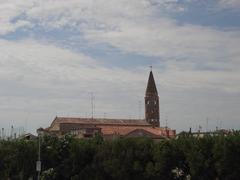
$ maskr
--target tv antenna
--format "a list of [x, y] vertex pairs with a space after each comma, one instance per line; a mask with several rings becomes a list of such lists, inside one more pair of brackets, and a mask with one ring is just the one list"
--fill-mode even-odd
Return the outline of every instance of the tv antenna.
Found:
[[4, 139], [5, 138], [4, 129], [3, 127], [2, 129], [2, 139]]
[[13, 134], [14, 130], [13, 125], [11, 126], [10, 139], [13, 139]]
[[91, 99], [91, 117], [93, 120], [94, 114], [94, 96], [93, 92], [90, 93]]
[[166, 129], [168, 126], [168, 116], [166, 114], [166, 120], [165, 118], [166, 125]]
[[208, 132], [208, 122], [209, 120], [207, 116], [206, 121], [206, 132]]
[[139, 105], [138, 109], [139, 113], [138, 114], [140, 120], [141, 118], [141, 112], [142, 108], [141, 105], [141, 101], [138, 101], [138, 105]]

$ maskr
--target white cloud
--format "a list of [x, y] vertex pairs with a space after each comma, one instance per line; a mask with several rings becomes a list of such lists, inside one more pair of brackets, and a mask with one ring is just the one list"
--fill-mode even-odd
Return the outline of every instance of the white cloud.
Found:
[[240, 87], [239, 83], [235, 83], [239, 81], [240, 81], [240, 75], [239, 71], [233, 71], [211, 70], [213, 69], [207, 70], [201, 70], [195, 69], [192, 67], [193, 63], [186, 63], [170, 62], [172, 63], [168, 63], [167, 71], [166, 71], [160, 75], [163, 80], [163, 85], [168, 87], [169, 88], [186, 90], [192, 89], [190, 90], [196, 89], [194, 90], [201, 89], [207, 89], [212, 90], [216, 89], [219, 91], [231, 93], [240, 93]]
[[85, 36], [93, 41], [101, 43], [103, 42], [108, 43], [116, 47], [125, 51], [132, 52], [149, 56], [166, 57], [182, 57], [195, 58], [199, 56], [205, 55], [213, 57], [213, 56], [217, 57], [219, 54], [219, 50], [224, 49], [225, 55], [230, 55], [234, 54], [239, 53], [239, 45], [240, 39], [239, 32], [223, 32], [213, 29], [199, 26], [187, 25], [179, 26], [173, 22], [172, 22], [167, 19], [156, 20], [151, 19], [147, 20], [140, 20], [136, 22], [130, 21], [118, 21], [118, 29], [116, 30], [108, 31], [96, 29], [92, 30], [85, 30]]
[[62, 0], [44, 0], [40, 1], [34, 0], [20, 0], [16, 1], [9, 0], [0, 2], [1, 6], [0, 11], [1, 27], [5, 26], [5, 30], [0, 28], [2, 34], [6, 34], [12, 32], [18, 28], [14, 26], [17, 21], [13, 21], [14, 19], [18, 18], [33, 24], [37, 24], [47, 29], [52, 28], [61, 28], [65, 26], [75, 27], [76, 29], [83, 28], [93, 28], [114, 29], [117, 24], [117, 20], [128, 19], [140, 19], [146, 16], [155, 16], [155, 13], [159, 13], [158, 10], [169, 11], [177, 11], [182, 8], [176, 6], [176, 2], [167, 0], [163, 1], [134, 0], [130, 1], [124, 0], [119, 1], [115, 0], [112, 1], [100, 0], [95, 1], [91, 0], [70, 0], [66, 1]]
[[[37, 24], [41, 26], [47, 30], [52, 29], [57, 29], [67, 27], [76, 32], [82, 33], [85, 38], [92, 42], [99, 43], [106, 43], [123, 51], [132, 52], [139, 54], [150, 56], [154, 56], [166, 58], [173, 57], [187, 57], [191, 59], [202, 56], [208, 62], [210, 58], [222, 56], [219, 50], [223, 50], [224, 55], [229, 57], [239, 53], [240, 31], [223, 31], [208, 27], [186, 24], [179, 25], [178, 23], [168, 17], [159, 10], [156, 16], [157, 7], [169, 7], [176, 2], [168, 1], [154, 1], [160, 5], [156, 6], [153, 2], [145, 0], [137, 1], [110, 1], [100, 0], [96, 1], [74, 0], [65, 1], [61, 0], [45, 0], [36, 2], [30, 8], [24, 11], [25, 16], [24, 22], [28, 21], [28, 23]], [[14, 30], [16, 25], [12, 25]]]
[[240, 1], [238, 0], [219, 0], [219, 6], [224, 9], [225, 8], [239, 9], [240, 7]]
[[[102, 65], [97, 63], [97, 61], [82, 54], [76, 53], [45, 43], [41, 43], [31, 40], [14, 42], [12, 41], [0, 40], [0, 80], [1, 84], [0, 97], [0, 118], [6, 120], [1, 121], [1, 125], [10, 126], [10, 122], [21, 124], [25, 124], [25, 119], [29, 118], [28, 127], [32, 131], [40, 126], [48, 126], [55, 115], [64, 116], [89, 116], [90, 112], [90, 92], [94, 92], [96, 108], [95, 115], [102, 118], [105, 111], [108, 117], [138, 117], [138, 101], [143, 101], [144, 94], [148, 73], [146, 68], [134, 69], [125, 70], [121, 68], [107, 68]], [[222, 120], [231, 113], [232, 118], [228, 121], [236, 122], [233, 120], [238, 116], [238, 112], [235, 107], [238, 107], [238, 98], [231, 98], [235, 94], [239, 94], [240, 90], [240, 86], [235, 82], [239, 81], [239, 73], [235, 72], [220, 72], [205, 71], [205, 73], [198, 71], [193, 71], [192, 64], [181, 62], [172, 63], [168, 62], [168, 66], [165, 71], [159, 71], [157, 66], [153, 69], [160, 96], [162, 124], [164, 125], [164, 117], [168, 115], [171, 126], [178, 128], [178, 130], [186, 128], [186, 124], [205, 123], [200, 119], [208, 116], [213, 119], [217, 116]], [[217, 108], [218, 116], [214, 111], [216, 101], [218, 104]], [[230, 112], [228, 108], [224, 109], [226, 105], [230, 107], [234, 106]], [[194, 122], [190, 119], [198, 119], [200, 122]], [[196, 102], [191, 99], [196, 97]], [[214, 96], [208, 95], [214, 92]], [[142, 115], [144, 107], [142, 103]], [[231, 102], [227, 101], [230, 96]], [[190, 112], [196, 112], [192, 115]]]
[[34, 1], [32, 0], [21, 0], [17, 1], [9, 0], [0, 0], [0, 35], [2, 35], [10, 33], [15, 31], [19, 28], [24, 27], [29, 27], [30, 25], [31, 24], [27, 21], [20, 18], [19, 21], [17, 18], [25, 13], [25, 11], [26, 11], [34, 5]]
[[10, 123], [9, 119], [24, 120], [26, 113], [31, 112], [31, 123], [36, 119], [36, 123], [30, 125], [32, 129], [42, 126], [48, 126], [54, 115], [74, 115], [89, 116], [89, 109], [90, 105], [89, 101], [90, 97], [89, 93], [94, 92], [98, 106], [97, 114], [101, 116], [107, 110], [103, 107], [108, 107], [108, 116], [115, 115], [119, 117], [125, 117], [131, 106], [133, 101], [140, 96], [133, 97], [126, 107], [124, 100], [141, 89], [144, 93], [144, 87], [138, 88], [146, 78], [138, 71], [133, 72], [119, 68], [107, 68], [98, 63], [93, 59], [82, 54], [78, 53], [74, 53], [68, 50], [56, 47], [52, 45], [29, 40], [15, 42], [13, 41], [0, 40], [0, 81], [1, 85], [0, 94], [1, 103], [0, 104], [0, 119], [7, 119], [1, 121], [2, 126]]
[[[47, 30], [67, 27], [76, 32], [82, 33], [83, 36], [90, 41], [97, 43], [107, 43], [121, 50], [149, 56], [156, 56], [165, 58], [174, 57], [186, 57], [193, 59], [205, 55], [207, 56], [206, 61], [213, 57], [219, 57], [219, 50], [224, 50], [224, 56], [231, 56], [239, 52], [240, 31], [223, 31], [208, 27], [186, 24], [179, 25], [178, 23], [168, 17], [158, 7], [177, 9], [170, 6], [178, 2], [169, 0], [161, 1], [134, 0], [132, 1], [110, 1], [100, 0], [96, 1], [76, 0], [63, 1], [65, 0], [22, 1], [21, 0], [17, 3], [7, 1], [3, 12], [0, 11], [0, 15], [4, 21], [5, 25], [0, 26], [0, 32], [5, 33], [13, 31], [19, 27], [27, 26], [32, 27], [38, 25]], [[22, 14], [19, 20], [15, 22], [10, 21]]]
[[[70, 83], [74, 83], [78, 80], [82, 80], [85, 82], [102, 80], [101, 81], [111, 82], [113, 75], [109, 77], [109, 74], [113, 74], [116, 76], [129, 75], [128, 72], [123, 70], [119, 72], [117, 68], [115, 69], [107, 69], [103, 66], [99, 64], [94, 60], [82, 54], [72, 52], [66, 49], [59, 48], [49, 44], [36, 42], [31, 40], [27, 40], [15, 42], [13, 41], [0, 40], [0, 49], [1, 47], [0, 58], [1, 69], [0, 71], [2, 80], [6, 79], [13, 80], [19, 79], [21, 77], [20, 79], [23, 83], [26, 82], [36, 87], [41, 86], [47, 83], [49, 84], [55, 81], [59, 82], [59, 84]], [[124, 79], [120, 80], [124, 82]], [[114, 73], [112, 72], [117, 71]]]

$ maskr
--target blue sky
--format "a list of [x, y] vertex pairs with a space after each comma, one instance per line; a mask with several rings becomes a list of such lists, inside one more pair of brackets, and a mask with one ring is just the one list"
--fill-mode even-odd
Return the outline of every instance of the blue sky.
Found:
[[165, 126], [167, 118], [170, 127], [178, 131], [191, 129], [196, 130], [199, 125], [205, 128], [207, 117], [209, 121], [209, 129], [215, 129], [217, 125], [229, 129], [239, 129], [240, 87], [240, 20], [240, 0], [234, 0], [114, 0], [110, 1], [102, 0], [17, 0], [5, 0], [0, 2], [0, 81], [1, 85], [0, 94], [0, 126], [9, 129], [12, 124], [17, 127], [24, 126], [27, 131], [34, 132], [37, 127], [48, 127], [55, 116], [75, 116], [88, 117], [91, 113], [90, 95], [92, 91], [95, 98], [95, 107], [94, 116], [103, 117], [132, 118], [144, 118], [144, 96], [150, 65], [152, 66], [160, 97], [161, 125]]

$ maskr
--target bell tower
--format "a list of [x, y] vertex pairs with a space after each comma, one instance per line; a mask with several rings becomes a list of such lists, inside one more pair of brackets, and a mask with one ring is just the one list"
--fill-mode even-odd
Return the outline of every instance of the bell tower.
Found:
[[160, 127], [159, 109], [159, 98], [156, 86], [153, 75], [152, 70], [151, 70], [149, 75], [146, 92], [145, 95], [145, 118], [147, 122], [155, 127]]

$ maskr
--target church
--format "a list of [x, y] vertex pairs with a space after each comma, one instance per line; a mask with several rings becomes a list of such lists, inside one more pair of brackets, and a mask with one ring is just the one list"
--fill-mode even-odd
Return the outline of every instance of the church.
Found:
[[78, 138], [89, 138], [93, 137], [99, 133], [104, 139], [112, 139], [118, 137], [142, 137], [140, 136], [149, 137], [155, 139], [172, 138], [176, 136], [176, 131], [171, 129], [167, 127], [161, 127], [160, 124], [159, 101], [158, 91], [157, 90], [153, 74], [151, 69], [149, 76], [145, 96], [145, 119], [120, 119], [98, 118], [84, 118], [60, 117], [56, 117], [48, 128], [44, 129], [41, 128], [37, 130], [44, 132], [42, 133], [56, 135], [59, 137], [63, 136], [67, 134], [71, 134]]

